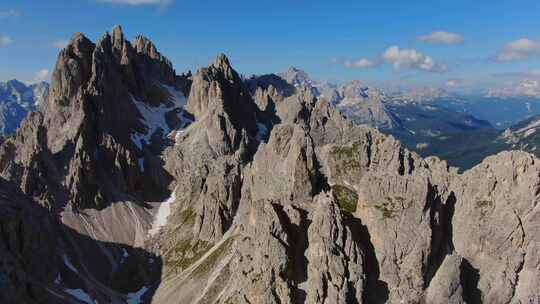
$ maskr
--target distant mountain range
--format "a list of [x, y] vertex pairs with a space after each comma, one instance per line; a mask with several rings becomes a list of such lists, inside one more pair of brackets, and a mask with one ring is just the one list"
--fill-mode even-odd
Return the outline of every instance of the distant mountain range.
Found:
[[19, 126], [22, 120], [27, 116], [28, 112], [36, 110], [39, 105], [43, 102], [47, 95], [49, 86], [47, 83], [43, 82], [27, 85], [17, 80], [12, 80], [5, 82], [0, 82], [0, 135], [5, 135], [13, 133]]
[[497, 129], [506, 129], [519, 122], [530, 117], [540, 114], [540, 99], [535, 97], [527, 96], [497, 97], [493, 96], [451, 96], [434, 100], [433, 103], [437, 104], [461, 113], [472, 115], [480, 119], [487, 120]]
[[487, 96], [490, 97], [531, 97], [540, 98], [540, 84], [538, 80], [527, 79], [529, 80], [523, 80], [513, 86], [509, 86], [498, 89], [493, 89], [488, 91]]
[[458, 164], [463, 168], [468, 168], [477, 164], [488, 156], [493, 155], [506, 150], [519, 150], [526, 151], [540, 157], [540, 115], [536, 115], [520, 122], [504, 130], [497, 130], [497, 132], [489, 132], [477, 133], [472, 136], [464, 136], [461, 142], [465, 143], [457, 149], [450, 149], [445, 152], [441, 152], [439, 156], [453, 164]]
[[[357, 124], [364, 124], [378, 129], [384, 133], [392, 135], [401, 141], [404, 146], [417, 152], [423, 156], [436, 155], [447, 160], [453, 165], [464, 168], [470, 167], [496, 151], [519, 148], [534, 152], [537, 146], [530, 134], [526, 135], [519, 131], [523, 125], [539, 119], [540, 111], [540, 101], [529, 91], [522, 93], [506, 91], [500, 92], [491, 91], [487, 96], [462, 96], [453, 94], [441, 89], [429, 87], [416, 87], [409, 90], [389, 93], [355, 80], [340, 85], [314, 80], [303, 70], [291, 66], [287, 71], [274, 75], [259, 76], [244, 81], [253, 87], [260, 87], [264, 83], [271, 84], [278, 89], [281, 95], [286, 95], [301, 87], [308, 88], [313, 95], [324, 98], [346, 117]], [[28, 85], [16, 80], [0, 83], [0, 135], [8, 135], [14, 132], [29, 112], [34, 111], [43, 103], [47, 96], [49, 85], [44, 82]], [[529, 89], [535, 85], [528, 83]], [[524, 83], [521, 88], [527, 87]]]
[[521, 122], [504, 131], [497, 139], [499, 142], [503, 142], [507, 145], [512, 149], [517, 149], [527, 151], [535, 154], [540, 157], [540, 115], [537, 115]]
[[415, 88], [409, 91], [397, 92], [387, 94], [380, 89], [366, 85], [356, 80], [340, 85], [334, 85], [324, 82], [318, 82], [312, 79], [302, 70], [295, 68], [289, 68], [286, 72], [279, 74], [285, 80], [294, 86], [307, 86], [317, 95], [326, 99], [342, 113], [347, 118], [358, 124], [364, 124], [378, 129], [384, 133], [392, 135], [401, 141], [404, 146], [416, 151], [423, 156], [440, 155], [450, 150], [459, 150], [461, 144], [459, 139], [479, 133], [497, 134], [496, 128], [486, 119], [480, 119], [461, 108], [455, 102], [454, 107], [446, 107], [442, 100], [453, 100], [450, 94], [444, 90], [425, 87]]
[[377, 88], [366, 85], [356, 80], [340, 85], [336, 85], [311, 79], [308, 74], [300, 69], [292, 67], [278, 75], [294, 87], [304, 86], [309, 88], [316, 95], [324, 98], [347, 118], [358, 124], [365, 124], [398, 138], [404, 146], [417, 152], [423, 156], [436, 155], [461, 168], [469, 168], [479, 163], [485, 157], [504, 150], [520, 149], [539, 154], [540, 135], [536, 132], [540, 125], [540, 100], [535, 92], [538, 83], [531, 81], [523, 82], [514, 88], [497, 91], [493, 90], [483, 95], [459, 95], [439, 88], [425, 87], [417, 87], [402, 91], [386, 93]]

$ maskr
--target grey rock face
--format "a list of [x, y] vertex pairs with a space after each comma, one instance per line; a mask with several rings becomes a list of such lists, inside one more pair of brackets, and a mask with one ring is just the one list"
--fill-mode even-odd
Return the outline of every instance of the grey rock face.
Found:
[[[26, 193], [38, 198], [45, 204], [59, 208], [68, 203], [76, 208], [103, 208], [114, 201], [121, 200], [117, 193], [134, 193], [141, 198], [153, 198], [167, 187], [156, 185], [157, 181], [144, 179], [137, 159], [144, 159], [146, 149], [155, 150], [155, 133], [165, 138], [166, 132], [177, 127], [168, 125], [165, 118], [167, 112], [177, 113], [179, 118], [169, 122], [181, 122], [186, 121], [178, 105], [182, 92], [174, 88], [183, 85], [181, 78], [177, 78], [169, 62], [145, 38], [137, 37], [134, 48], [123, 36], [121, 28], [113, 28], [112, 36], [107, 33], [95, 45], [81, 34], [75, 34], [67, 47], [61, 51], [52, 78], [53, 82], [47, 103], [35, 117], [27, 119], [13, 140], [6, 142], [5, 149], [18, 149], [14, 161], [2, 168], [3, 176], [12, 179], [21, 179], [16, 164], [24, 169], [38, 158], [43, 169], [34, 169], [32, 174], [47, 174], [51, 189], [27, 189]], [[33, 137], [39, 138], [33, 153], [22, 140]], [[158, 124], [163, 121], [158, 127], [148, 125]]]
[[453, 183], [451, 188], [456, 195], [455, 212], [452, 222], [453, 232], [453, 243], [457, 251], [471, 263], [471, 268], [478, 276], [476, 296], [487, 302], [503, 303], [510, 302], [535, 302], [539, 300], [538, 290], [539, 286], [538, 273], [538, 244], [539, 215], [537, 191], [539, 167], [538, 159], [529, 154], [521, 152], [504, 152], [488, 159], [480, 165], [465, 173], [462, 179]]
[[[456, 304], [467, 303], [464, 299], [464, 290], [461, 279], [464, 274], [465, 263], [461, 257], [455, 254], [446, 256], [432, 280], [426, 292], [425, 301], [428, 303], [451, 303]], [[468, 299], [471, 303], [471, 299]]]
[[251, 199], [258, 200], [263, 198], [293, 200], [309, 197], [316, 192], [317, 182], [316, 161], [313, 149], [313, 144], [303, 128], [297, 125], [283, 124], [279, 124], [274, 127], [268, 143], [260, 146], [251, 166], [245, 182], [251, 185]]
[[308, 229], [308, 240], [309, 246], [306, 254], [308, 262], [308, 280], [305, 285], [308, 303], [362, 303], [365, 285], [364, 253], [351, 227], [344, 225], [345, 221], [338, 206], [331, 195], [326, 194], [316, 197], [314, 203], [318, 205], [313, 213], [313, 217]]
[[159, 276], [161, 264], [158, 258], [142, 250], [125, 245], [96, 240], [88, 235], [82, 234], [61, 223], [55, 215], [31, 200], [14, 185], [0, 178], [0, 300], [4, 303], [79, 303], [82, 295], [103, 303], [126, 303], [130, 293], [139, 289], [146, 285], [150, 286]]
[[[253, 90], [260, 110], [275, 109], [274, 119], [256, 113], [258, 123], [265, 123], [270, 129], [268, 140], [260, 143], [250, 163], [239, 163], [241, 191], [237, 209], [225, 207], [223, 214], [234, 214], [231, 226], [222, 226], [212, 240], [208, 253], [221, 247], [219, 239], [235, 238], [223, 262], [209, 278], [212, 282], [205, 286], [205, 296], [198, 299], [212, 299], [209, 303], [225, 303], [229, 301], [241, 303], [303, 303], [375, 303], [424, 302], [478, 303], [487, 301], [478, 276], [482, 275], [471, 256], [454, 244], [459, 230], [455, 225], [459, 196], [466, 200], [472, 194], [458, 195], [459, 183], [467, 179], [435, 157], [425, 160], [401, 147], [396, 140], [367, 127], [353, 125], [327, 103], [319, 100], [308, 90], [298, 87], [294, 94], [281, 95], [271, 86]], [[157, 298], [164, 301], [187, 292], [188, 280], [166, 279], [163, 289], [158, 289]], [[244, 289], [218, 283], [217, 277], [240, 282]], [[192, 278], [191, 265], [185, 270], [179, 270], [182, 277]], [[175, 149], [182, 151], [189, 142], [180, 141]], [[519, 267], [508, 268], [504, 271], [519, 273]], [[227, 185], [227, 176], [217, 183]], [[335, 199], [323, 193], [331, 190]], [[191, 263], [205, 263], [207, 257]], [[526, 299], [536, 296], [523, 292]], [[505, 303], [494, 298], [488, 298], [492, 302]], [[521, 290], [532, 290], [529, 284]], [[521, 193], [526, 190], [506, 190]], [[249, 248], [261, 248], [253, 253]], [[176, 294], [171, 290], [184, 290]], [[198, 217], [206, 217], [199, 212]]]

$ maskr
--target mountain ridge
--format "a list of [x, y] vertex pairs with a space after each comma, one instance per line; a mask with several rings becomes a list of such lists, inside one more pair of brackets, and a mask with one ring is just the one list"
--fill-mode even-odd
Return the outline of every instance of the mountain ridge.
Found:
[[[538, 201], [540, 162], [532, 155], [522, 152], [506, 152], [490, 157], [476, 167], [461, 174], [436, 157], [424, 158], [402, 147], [397, 140], [367, 126], [354, 124], [323, 98], [304, 85], [289, 86], [272, 76], [244, 82], [223, 54], [191, 76], [178, 76], [167, 60], [144, 38], [136, 39], [134, 46], [124, 38], [121, 28], [116, 27], [94, 44], [81, 34], [74, 35], [70, 44], [59, 54], [47, 106], [29, 115], [13, 137], [0, 144], [1, 201], [10, 200], [1, 210], [10, 210], [16, 200], [30, 210], [14, 224], [11, 217], [0, 217], [1, 238], [0, 274], [9, 274], [0, 286], [3, 296], [25, 303], [38, 303], [41, 295], [49, 302], [152, 303], [379, 303], [411, 302], [446, 303], [502, 303], [537, 300], [539, 243]], [[18, 226], [32, 227], [32, 216], [44, 212], [57, 219], [50, 234], [16, 233]], [[149, 232], [161, 205], [170, 210], [155, 234]], [[24, 267], [39, 259], [49, 258], [56, 261], [38, 268]], [[28, 245], [42, 239], [41, 251], [32, 256]], [[20, 265], [7, 262], [13, 256], [30, 256]], [[82, 242], [77, 235], [90, 239]]]

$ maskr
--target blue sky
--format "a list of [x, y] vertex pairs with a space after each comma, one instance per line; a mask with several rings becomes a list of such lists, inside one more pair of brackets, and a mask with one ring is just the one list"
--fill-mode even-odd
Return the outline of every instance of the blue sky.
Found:
[[32, 0], [2, 0], [0, 4], [0, 81], [15, 78], [29, 82], [47, 77], [53, 69], [59, 46], [75, 32], [82, 32], [94, 41], [114, 25], [121, 24], [129, 39], [140, 33], [152, 39], [163, 54], [170, 58], [178, 73], [205, 65], [221, 52], [226, 53], [237, 70], [245, 75], [279, 72], [293, 65], [305, 70], [316, 79], [337, 82], [356, 79], [381, 86], [401, 86], [430, 85], [457, 89], [502, 86], [527, 78], [540, 78], [540, 1], [519, 0], [505, 1], [464, 1], [460, 0], [446, 1], [349, 1], [261, 0], [257, 1], [163, 0]]

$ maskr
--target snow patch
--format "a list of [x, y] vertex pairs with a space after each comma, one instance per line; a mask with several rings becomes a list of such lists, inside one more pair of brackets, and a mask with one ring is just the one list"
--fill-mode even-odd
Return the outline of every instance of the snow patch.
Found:
[[127, 296], [127, 303], [130, 304], [139, 304], [142, 302], [141, 298], [148, 290], [148, 288], [144, 286], [140, 289], [140, 290], [134, 293], [128, 293]]
[[524, 137], [528, 137], [536, 132], [536, 129], [531, 129], [527, 130], [524, 134]]
[[134, 144], [140, 149], [142, 149], [143, 144], [146, 144], [146, 140], [144, 137], [144, 135], [138, 133], [135, 133], [131, 134], [131, 139]]
[[85, 303], [90, 304], [96, 304], [96, 302], [92, 300], [88, 294], [82, 290], [80, 289], [69, 289], [68, 288], [64, 289], [65, 292], [70, 294], [79, 300]]
[[131, 135], [131, 139], [140, 150], [145, 145], [149, 143], [152, 136], [155, 132], [161, 129], [164, 137], [172, 131], [168, 125], [166, 119], [166, 113], [167, 113], [176, 109], [181, 109], [182, 129], [191, 122], [183, 110], [187, 103], [187, 100], [185, 96], [182, 92], [175, 89], [174, 87], [163, 84], [160, 85], [169, 93], [169, 103], [154, 107], [147, 104], [142, 101], [138, 100], [133, 96], [131, 98], [142, 117], [145, 128], [145, 133], [140, 133], [136, 132]]
[[129, 254], [125, 248], [122, 248], [122, 257], [120, 261], [120, 264], [124, 263], [126, 258], [129, 257]]
[[169, 216], [171, 211], [170, 209], [170, 205], [175, 201], [176, 197], [176, 195], [174, 191], [173, 191], [168, 199], [160, 204], [158, 211], [155, 216], [153, 222], [152, 227], [148, 232], [150, 236], [153, 236], [157, 234], [164, 225], [166, 225], [168, 216]]
[[141, 101], [136, 100], [132, 95], [132, 100], [138, 109], [143, 119], [147, 131], [143, 134], [137, 133], [132, 134], [132, 139], [135, 144], [140, 148], [145, 144], [149, 143], [152, 135], [158, 130], [161, 129], [165, 133], [171, 132], [170, 131], [165, 118], [165, 114], [172, 109], [161, 104], [159, 107], [153, 107]]
[[429, 147], [429, 143], [423, 142], [424, 143], [420, 143], [416, 144], [416, 149], [420, 150], [425, 149]]
[[73, 265], [69, 259], [69, 257], [68, 256], [64, 254], [63, 258], [64, 262], [65, 265], [72, 271], [76, 273], [78, 273], [78, 271]]
[[53, 295], [61, 299], [65, 299], [66, 298], [62, 295], [48, 288], [46, 288], [47, 291]]
[[530, 129], [540, 127], [540, 119], [537, 120], [532, 122], [526, 126], [522, 128], [515, 132], [517, 133], [521, 133], [526, 131]]
[[160, 85], [167, 90], [170, 96], [170, 100], [174, 105], [174, 107], [185, 107], [187, 103], [187, 99], [184, 94], [180, 91], [176, 90], [174, 87], [168, 85], [162, 84]]
[[263, 141], [262, 140], [268, 133], [268, 128], [264, 124], [257, 122], [258, 131], [256, 135], [256, 139], [259, 141]]

